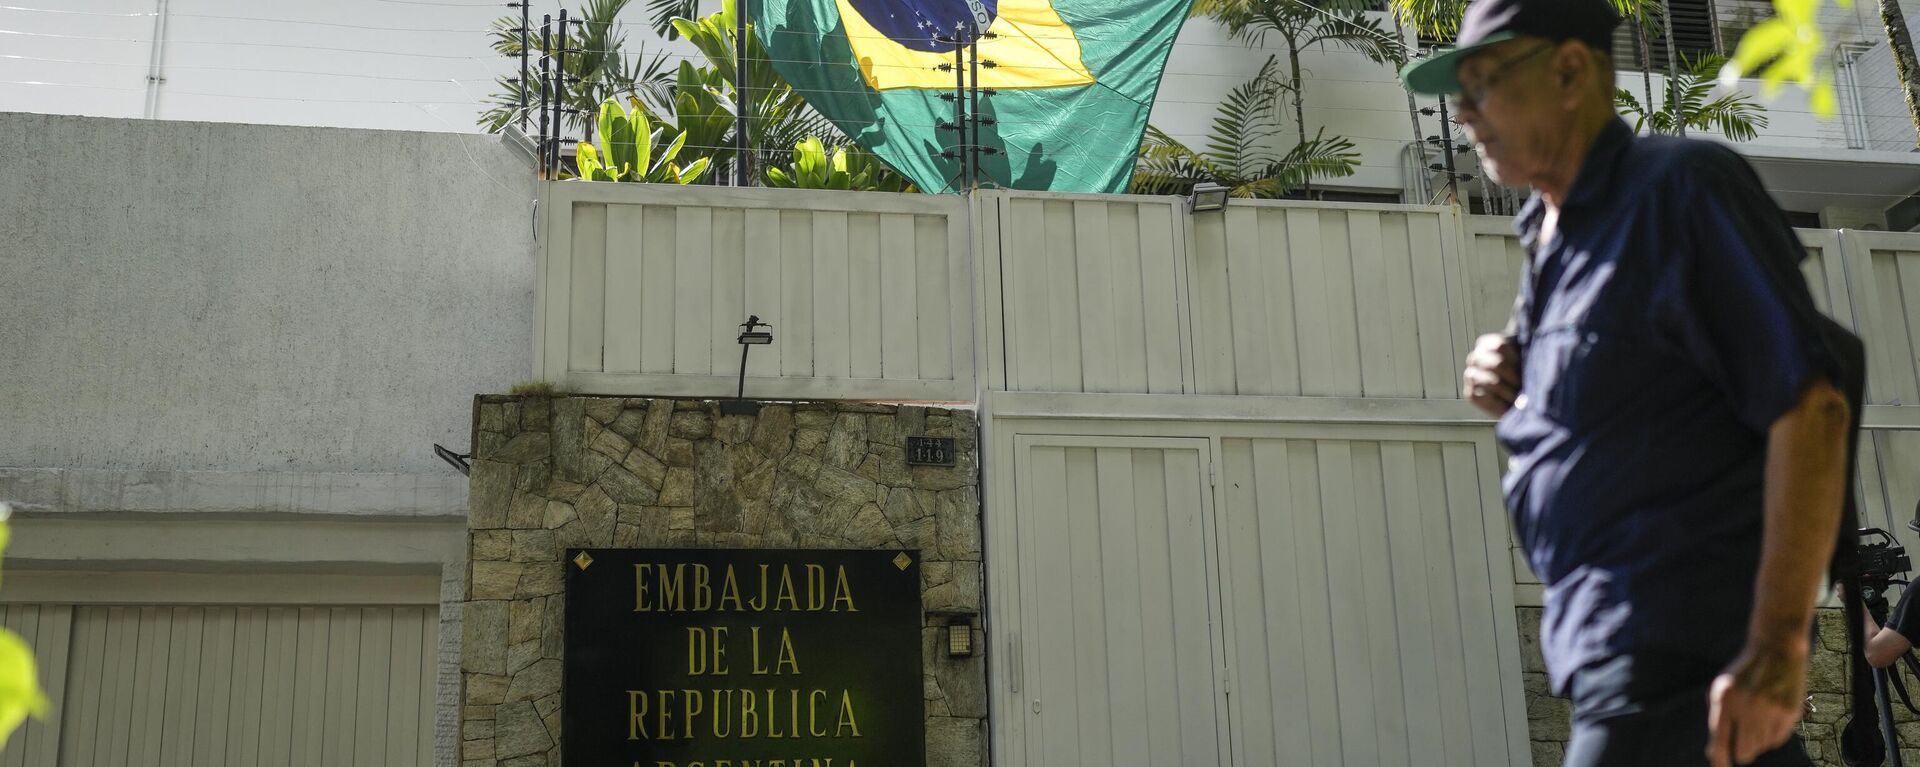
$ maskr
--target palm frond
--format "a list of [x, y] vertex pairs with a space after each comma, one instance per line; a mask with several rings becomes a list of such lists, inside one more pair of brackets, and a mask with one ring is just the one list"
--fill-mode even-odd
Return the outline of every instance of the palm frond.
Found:
[[1635, 119], [1635, 129], [1650, 128], [1656, 132], [1675, 132], [1678, 123], [1693, 129], [1716, 131], [1735, 141], [1750, 140], [1769, 124], [1764, 107], [1753, 101], [1749, 95], [1736, 92], [1714, 98], [1713, 93], [1718, 86], [1718, 72], [1725, 62], [1725, 57], [1711, 54], [1696, 58], [1680, 54], [1680, 71], [1673, 74], [1673, 85], [1662, 98], [1661, 108], [1654, 112], [1630, 90], [1621, 89], [1616, 92], [1615, 102], [1618, 112]]
[[1286, 87], [1276, 73], [1277, 57], [1270, 56], [1253, 78], [1231, 89], [1218, 108], [1206, 148], [1207, 159], [1213, 164], [1233, 169], [1237, 174], [1272, 163], [1274, 158], [1266, 148], [1270, 138], [1281, 131], [1278, 106], [1280, 94]]
[[647, 10], [648, 24], [655, 34], [670, 40], [679, 39], [680, 34], [672, 23], [674, 19], [690, 19], [699, 17], [699, 0], [647, 0]]
[[1397, 60], [1401, 44], [1377, 20], [1363, 13], [1355, 11], [1342, 14], [1327, 13], [1319, 16], [1319, 22], [1306, 30], [1306, 36], [1301, 42], [1302, 46], [1325, 42], [1339, 45], [1361, 54], [1378, 64]]
[[1362, 158], [1352, 141], [1340, 136], [1327, 137], [1323, 127], [1312, 139], [1297, 145], [1284, 157], [1271, 166], [1264, 175], [1277, 180], [1289, 190], [1303, 186], [1316, 178], [1336, 178], [1353, 176]]
[[1204, 161], [1197, 153], [1157, 127], [1150, 125], [1146, 128], [1136, 165], [1136, 171], [1131, 183], [1131, 191], [1136, 194], [1179, 195], [1188, 193], [1193, 185], [1203, 180], [1213, 180], [1204, 169]]

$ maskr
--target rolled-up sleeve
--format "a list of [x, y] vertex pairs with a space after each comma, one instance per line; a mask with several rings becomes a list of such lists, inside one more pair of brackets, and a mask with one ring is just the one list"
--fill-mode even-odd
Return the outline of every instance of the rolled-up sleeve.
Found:
[[1672, 188], [1677, 246], [1660, 290], [1657, 310], [1683, 352], [1723, 391], [1743, 424], [1762, 434], [1795, 405], [1808, 385], [1833, 373], [1832, 360], [1819, 331], [1820, 318], [1799, 265], [1806, 251], [1751, 169], [1729, 150], [1717, 148], [1702, 152]]

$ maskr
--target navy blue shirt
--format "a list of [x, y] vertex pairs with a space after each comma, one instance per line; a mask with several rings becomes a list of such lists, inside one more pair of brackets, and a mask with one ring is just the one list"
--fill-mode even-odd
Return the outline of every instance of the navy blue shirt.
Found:
[[1496, 434], [1511, 456], [1504, 487], [1509, 513], [1533, 568], [1547, 586], [1542, 647], [1556, 690], [1583, 665], [1635, 652], [1677, 653], [1724, 664], [1744, 646], [1761, 548], [1763, 469], [1770, 424], [1794, 406], [1804, 387], [1832, 370], [1817, 324], [1818, 314], [1798, 265], [1806, 252], [1750, 167], [1731, 150], [1718, 144], [1664, 136], [1639, 137], [1616, 119], [1597, 139], [1564, 202], [1553, 240], [1540, 242], [1546, 208], [1536, 194], [1516, 222], [1529, 255], [1512, 329], [1523, 354], [1521, 398], [1497, 424]]

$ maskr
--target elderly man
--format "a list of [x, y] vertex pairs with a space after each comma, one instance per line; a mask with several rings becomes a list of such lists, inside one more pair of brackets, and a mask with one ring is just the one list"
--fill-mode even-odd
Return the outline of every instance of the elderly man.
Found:
[[1608, 0], [1476, 0], [1469, 8], [1456, 48], [1408, 66], [1402, 80], [1413, 92], [1452, 96], [1458, 117], [1490, 178], [1536, 191], [1516, 221], [1528, 258], [1509, 332], [1482, 337], [1466, 362], [1463, 396], [1499, 420], [1495, 434], [1512, 455], [1503, 487], [1513, 522], [1534, 569], [1547, 585], [1542, 645], [1553, 685], [1575, 701], [1567, 765], [1809, 764], [1792, 731], [1802, 712], [1812, 613], [1841, 519], [1849, 410], [1798, 264], [1805, 252], [1750, 167], [1723, 145], [1663, 136], [1638, 137], [1612, 110], [1615, 79], [1608, 44], [1619, 21]]

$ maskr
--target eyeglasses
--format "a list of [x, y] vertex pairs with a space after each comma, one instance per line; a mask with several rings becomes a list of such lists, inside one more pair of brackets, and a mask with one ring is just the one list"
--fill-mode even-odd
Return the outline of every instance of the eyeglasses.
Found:
[[1477, 83], [1470, 84], [1462, 83], [1462, 90], [1452, 98], [1457, 111], [1472, 107], [1477, 109], [1484, 101], [1489, 91], [1521, 65], [1545, 52], [1556, 49], [1558, 45], [1551, 43], [1544, 43], [1523, 54], [1505, 60], [1484, 74]]

